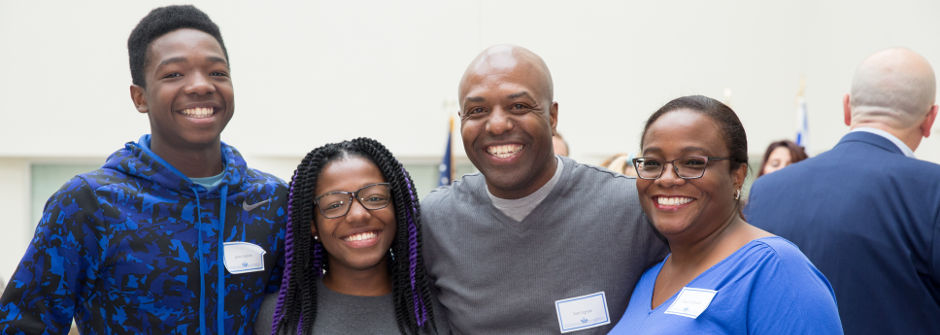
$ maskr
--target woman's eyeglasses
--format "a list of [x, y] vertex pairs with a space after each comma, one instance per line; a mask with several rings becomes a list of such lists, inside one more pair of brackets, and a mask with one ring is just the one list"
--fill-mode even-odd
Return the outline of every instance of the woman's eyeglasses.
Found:
[[639, 157], [633, 159], [633, 164], [639, 178], [649, 180], [654, 180], [660, 178], [664, 170], [666, 164], [672, 164], [675, 174], [682, 179], [697, 179], [703, 177], [708, 163], [711, 161], [716, 161], [729, 159], [729, 157], [714, 157], [691, 155], [669, 161], [665, 161], [661, 159], [649, 157]]
[[344, 216], [348, 213], [354, 198], [366, 209], [373, 210], [381, 209], [387, 207], [390, 202], [390, 183], [377, 183], [365, 186], [353, 192], [341, 191], [334, 191], [323, 194], [315, 198], [314, 203], [323, 216], [330, 219], [337, 218]]

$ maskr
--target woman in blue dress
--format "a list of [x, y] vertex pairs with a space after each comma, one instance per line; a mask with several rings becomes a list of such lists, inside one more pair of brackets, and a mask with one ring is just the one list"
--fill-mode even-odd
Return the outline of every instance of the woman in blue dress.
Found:
[[669, 102], [648, 118], [641, 141], [641, 156], [632, 161], [638, 174], [637, 187], [642, 207], [656, 228], [668, 241], [671, 253], [666, 259], [647, 270], [636, 285], [627, 309], [610, 334], [843, 334], [832, 288], [827, 280], [791, 242], [748, 224], [741, 214], [740, 195], [747, 172], [747, 151], [746, 134], [740, 121], [732, 110], [720, 102], [704, 96], [686, 96]]

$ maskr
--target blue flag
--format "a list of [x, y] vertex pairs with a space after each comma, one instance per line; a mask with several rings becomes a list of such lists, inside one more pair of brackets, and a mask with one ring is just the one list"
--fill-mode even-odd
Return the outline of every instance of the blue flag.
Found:
[[805, 99], [801, 96], [798, 100], [797, 121], [796, 144], [803, 147], [808, 154], [808, 124], [807, 107]]
[[439, 170], [440, 174], [438, 186], [450, 185], [454, 178], [454, 167], [452, 153], [452, 149], [453, 122], [453, 117], [451, 116], [449, 120], [449, 125], [447, 138], [445, 152], [442, 161], [439, 166]]

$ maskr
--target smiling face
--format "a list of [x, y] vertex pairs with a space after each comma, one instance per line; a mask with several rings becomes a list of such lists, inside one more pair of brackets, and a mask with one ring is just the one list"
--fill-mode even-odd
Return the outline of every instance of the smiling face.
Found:
[[791, 154], [789, 149], [785, 146], [780, 146], [775, 148], [768, 157], [766, 164], [764, 165], [763, 172], [764, 175], [774, 172], [783, 168], [790, 164], [791, 164]]
[[[386, 255], [395, 237], [396, 225], [393, 203], [383, 208], [374, 210], [365, 209], [360, 202], [354, 199], [346, 215], [331, 219], [325, 218], [319, 210], [315, 210], [315, 221], [311, 232], [319, 238], [328, 254], [329, 271], [385, 271]], [[368, 185], [386, 182], [376, 164], [359, 156], [347, 156], [328, 163], [320, 172], [314, 194], [318, 197], [329, 192], [339, 191], [354, 192]]]
[[529, 195], [551, 179], [556, 166], [552, 141], [552, 131], [557, 121], [557, 104], [552, 101], [550, 77], [540, 60], [536, 62], [533, 55], [505, 50], [493, 55], [482, 54], [468, 69], [460, 85], [459, 96], [461, 107], [461, 133], [465, 150], [469, 158], [485, 177], [490, 192], [500, 198], [515, 199]]
[[148, 114], [151, 127], [151, 148], [175, 148], [179, 150], [201, 150], [217, 148], [220, 143], [220, 134], [233, 115], [234, 105], [233, 88], [225, 55], [217, 40], [207, 33], [193, 29], [185, 28], [172, 31], [154, 40], [149, 47], [144, 72], [146, 87], [131, 85], [132, 98], [139, 112]]
[[[700, 238], [708, 235], [721, 227], [737, 210], [734, 194], [743, 182], [747, 168], [743, 164], [733, 171], [729, 171], [730, 160], [708, 161], [704, 175], [698, 179], [681, 179], [676, 175], [672, 164], [667, 164], [660, 178], [655, 180], [637, 179], [637, 187], [642, 207], [658, 231], [671, 241], [684, 238]], [[665, 113], [647, 129], [643, 139], [642, 156], [668, 161], [691, 155], [715, 157], [729, 157], [728, 148], [718, 124], [707, 115], [687, 109], [679, 109]]]

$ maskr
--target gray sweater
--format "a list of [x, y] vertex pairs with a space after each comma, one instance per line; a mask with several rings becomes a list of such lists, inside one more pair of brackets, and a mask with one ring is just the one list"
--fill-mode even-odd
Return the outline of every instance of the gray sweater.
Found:
[[666, 252], [666, 246], [642, 214], [634, 179], [564, 158], [564, 167], [560, 179], [545, 199], [521, 222], [514, 221], [495, 208], [486, 193], [484, 176], [480, 174], [467, 175], [452, 185], [434, 190], [421, 202], [425, 260], [454, 333], [481, 334], [558, 334], [561, 328], [556, 312], [556, 301], [604, 291], [610, 324], [575, 332], [579, 334], [605, 334], [622, 316], [636, 282], [645, 269], [662, 259]]

